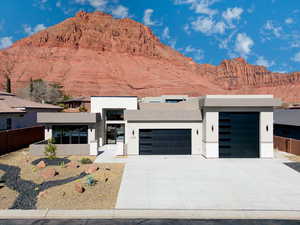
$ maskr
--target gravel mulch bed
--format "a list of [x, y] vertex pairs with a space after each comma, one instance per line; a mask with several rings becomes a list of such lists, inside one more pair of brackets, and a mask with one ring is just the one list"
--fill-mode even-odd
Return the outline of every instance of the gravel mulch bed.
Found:
[[47, 158], [40, 158], [38, 159], [37, 159], [31, 162], [32, 165], [36, 165], [40, 162], [43, 161], [49, 166], [60, 166], [62, 164], [66, 164], [70, 162], [71, 161], [67, 158], [56, 158], [51, 160]]
[[[124, 168], [124, 164], [98, 164], [99, 170], [92, 174], [93, 177], [97, 182], [95, 186], [87, 186], [87, 177], [84, 172], [89, 165], [80, 164], [79, 162], [83, 157], [88, 158], [94, 161], [96, 157], [92, 156], [69, 156], [62, 159], [79, 163], [80, 168], [70, 168], [66, 167], [67, 161], [63, 164], [59, 161], [51, 162], [44, 158], [30, 156], [27, 148], [4, 156], [0, 156], [0, 176], [5, 175], [6, 185], [0, 189], [0, 209], [6, 209], [10, 208], [19, 209], [74, 209], [110, 209], [115, 207], [116, 202]], [[55, 169], [57, 175], [51, 178], [45, 179], [40, 175], [45, 170], [51, 168]], [[77, 193], [74, 188], [76, 183], [80, 183], [85, 189], [84, 193]], [[43, 159], [47, 165], [45, 169], [40, 169], [34, 166]]]
[[18, 167], [0, 164], [0, 170], [5, 171], [5, 173], [2, 177], [5, 182], [5, 185], [9, 188], [19, 193], [19, 194], [10, 209], [36, 209], [37, 197], [39, 193], [48, 189], [52, 187], [65, 184], [79, 179], [87, 175], [86, 173], [82, 173], [78, 176], [72, 177], [67, 179], [51, 181], [44, 182], [41, 184], [37, 184], [27, 180], [23, 180], [20, 176], [20, 168]]
[[300, 162], [287, 162], [289, 163], [284, 163], [284, 164], [293, 169], [300, 173]]

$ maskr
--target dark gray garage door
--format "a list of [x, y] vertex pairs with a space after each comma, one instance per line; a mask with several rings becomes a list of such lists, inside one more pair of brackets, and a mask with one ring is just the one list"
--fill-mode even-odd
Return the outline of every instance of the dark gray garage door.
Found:
[[242, 112], [244, 113], [236, 112], [219, 112], [219, 157], [224, 158], [255, 158], [259, 157], [259, 113], [253, 112]]
[[191, 129], [139, 129], [139, 153], [142, 155], [182, 155], [191, 154]]

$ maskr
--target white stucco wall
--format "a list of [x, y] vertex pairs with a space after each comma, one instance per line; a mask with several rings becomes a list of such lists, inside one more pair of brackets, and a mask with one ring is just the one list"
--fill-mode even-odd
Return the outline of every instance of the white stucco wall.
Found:
[[219, 156], [219, 143], [218, 145], [219, 139], [219, 112], [208, 112], [204, 110], [203, 115], [203, 155], [207, 158], [218, 158]]
[[[192, 144], [192, 154], [194, 155], [198, 155], [202, 154], [202, 123], [182, 123], [173, 123], [145, 122], [136, 123], [128, 122], [125, 128], [125, 143], [127, 146], [127, 151], [128, 155], [138, 155], [139, 153], [139, 129], [191, 129]], [[197, 135], [197, 131], [198, 129], [198, 133]], [[134, 130], [134, 135], [133, 133]]]
[[[104, 109], [121, 109], [136, 110], [138, 107], [138, 101], [137, 97], [113, 97], [115, 96], [109, 97], [98, 96], [94, 96], [92, 97], [91, 98], [91, 112], [94, 113], [101, 113], [101, 124], [100, 122], [98, 126], [99, 133], [98, 137], [99, 145], [102, 146], [105, 144], [105, 138], [106, 132], [105, 130], [106, 126], [106, 122], [104, 116], [105, 115], [102, 115]], [[121, 124], [121, 121], [117, 122]]]
[[263, 158], [272, 158], [274, 157], [273, 138], [273, 111], [269, 112], [260, 112], [260, 147], [259, 145], [260, 151], [260, 157]]
[[91, 112], [94, 113], [101, 113], [102, 115], [103, 109], [123, 109], [136, 110], [137, 108], [137, 97], [91, 97]]

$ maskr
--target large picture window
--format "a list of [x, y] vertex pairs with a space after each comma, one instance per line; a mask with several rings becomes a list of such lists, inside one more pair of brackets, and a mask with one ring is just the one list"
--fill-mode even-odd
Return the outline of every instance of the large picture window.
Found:
[[87, 144], [88, 142], [88, 126], [86, 125], [65, 125], [63, 126], [53, 126], [53, 137], [56, 145], [57, 144]]

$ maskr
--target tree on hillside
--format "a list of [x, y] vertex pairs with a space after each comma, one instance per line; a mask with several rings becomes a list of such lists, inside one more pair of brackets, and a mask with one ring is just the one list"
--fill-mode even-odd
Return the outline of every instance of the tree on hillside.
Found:
[[11, 79], [8, 77], [6, 77], [6, 84], [5, 89], [7, 93], [11, 93], [12, 92], [11, 89]]
[[3, 85], [6, 91], [7, 92], [11, 93], [11, 77], [13, 76], [14, 70], [17, 61], [15, 55], [6, 51], [4, 51], [3, 54], [3, 56], [0, 61], [0, 77], [1, 75], [4, 79], [5, 84]]
[[64, 94], [62, 90], [63, 86], [59, 85], [59, 84], [47, 82], [41, 79], [34, 80], [31, 78], [29, 84], [21, 91], [20, 96], [29, 99], [36, 102], [45, 103], [56, 104], [64, 98]]

